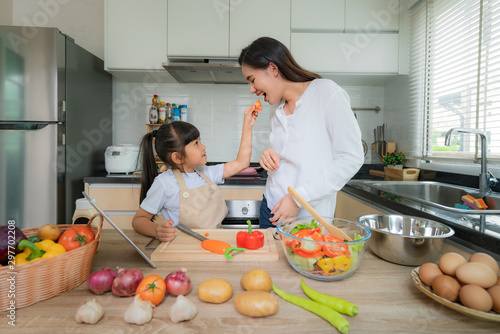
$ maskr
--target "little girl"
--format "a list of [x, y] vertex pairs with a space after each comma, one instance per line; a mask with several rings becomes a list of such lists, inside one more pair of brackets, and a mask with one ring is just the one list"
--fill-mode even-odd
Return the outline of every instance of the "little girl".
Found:
[[[205, 147], [200, 140], [200, 134], [197, 128], [189, 123], [178, 121], [163, 125], [159, 129], [145, 135], [142, 140], [141, 147], [143, 158], [143, 173], [141, 182], [140, 207], [133, 219], [132, 224], [134, 230], [144, 235], [157, 237], [161, 241], [168, 241], [174, 239], [176, 232], [175, 227], [179, 222], [190, 228], [203, 228], [210, 229], [220, 227], [220, 223], [227, 215], [227, 208], [216, 184], [222, 184], [224, 179], [236, 174], [249, 166], [252, 146], [252, 129], [259, 112], [252, 105], [245, 109], [242, 134], [240, 146], [236, 160], [221, 164], [206, 167], [207, 157]], [[171, 168], [159, 175], [157, 170], [153, 148], [153, 138], [156, 152], [159, 158]], [[164, 220], [157, 223], [152, 220], [155, 215], [161, 211]]]

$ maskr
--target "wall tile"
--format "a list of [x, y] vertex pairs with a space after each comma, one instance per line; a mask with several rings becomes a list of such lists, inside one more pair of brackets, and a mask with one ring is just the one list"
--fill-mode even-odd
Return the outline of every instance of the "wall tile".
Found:
[[[161, 101], [179, 104], [186, 104], [188, 108], [188, 121], [196, 126], [200, 131], [203, 144], [207, 146], [208, 161], [230, 161], [236, 158], [240, 142], [243, 117], [243, 112], [247, 106], [255, 102], [256, 96], [250, 94], [249, 85], [171, 84], [160, 84], [153, 86], [147, 86], [140, 83], [128, 83], [115, 78], [113, 85], [114, 100], [113, 107], [114, 117], [113, 122], [115, 130], [113, 137], [113, 144], [134, 144], [138, 145], [146, 130], [146, 125], [150, 106], [154, 94], [158, 94]], [[380, 106], [383, 110], [378, 113], [371, 111], [357, 111], [357, 118], [362, 134], [363, 139], [369, 147], [373, 141], [373, 127], [383, 124], [384, 98], [384, 86], [350, 86], [344, 88], [349, 93], [352, 107], [369, 107]], [[259, 112], [259, 116], [253, 128], [253, 147], [251, 161], [257, 163], [262, 152], [269, 147], [269, 127], [270, 107], [263, 102], [263, 110]], [[379, 157], [372, 155], [371, 148], [365, 158], [365, 162], [369, 163], [373, 161], [378, 162]]]

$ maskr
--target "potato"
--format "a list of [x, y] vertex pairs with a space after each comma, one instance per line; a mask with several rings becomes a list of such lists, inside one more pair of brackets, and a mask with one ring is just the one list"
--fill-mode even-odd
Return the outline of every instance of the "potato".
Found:
[[240, 282], [243, 289], [249, 291], [262, 291], [269, 292], [272, 287], [272, 280], [269, 274], [265, 271], [261, 269], [255, 269], [248, 272], [242, 277]]
[[205, 302], [212, 303], [223, 303], [230, 299], [233, 293], [233, 288], [231, 284], [227, 280], [219, 278], [215, 278], [204, 281], [200, 284], [198, 288], [198, 295], [199, 299]]
[[278, 311], [279, 307], [278, 301], [276, 300], [275, 296], [268, 292], [260, 291], [245, 291], [236, 294], [234, 300], [234, 304], [237, 311], [244, 315], [251, 317], [262, 317], [269, 316], [274, 314]]

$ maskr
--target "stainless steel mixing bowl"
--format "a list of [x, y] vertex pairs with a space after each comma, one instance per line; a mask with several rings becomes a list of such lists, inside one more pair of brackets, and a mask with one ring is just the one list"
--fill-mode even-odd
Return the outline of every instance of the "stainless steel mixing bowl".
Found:
[[356, 221], [371, 230], [372, 236], [368, 245], [371, 250], [378, 256], [387, 261], [402, 265], [417, 266], [427, 262], [434, 262], [439, 258], [444, 239], [450, 237], [454, 234], [454, 230], [446, 225], [435, 221], [412, 216], [381, 214], [359, 216]]

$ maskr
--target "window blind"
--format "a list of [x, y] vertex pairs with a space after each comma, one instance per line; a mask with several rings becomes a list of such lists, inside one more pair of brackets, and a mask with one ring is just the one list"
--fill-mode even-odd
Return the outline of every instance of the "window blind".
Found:
[[450, 146], [444, 146], [445, 134], [451, 127], [459, 127], [479, 129], [487, 133], [488, 155], [490, 163], [500, 164], [500, 0], [435, 0], [419, 2], [411, 11], [411, 36], [410, 83], [412, 111], [420, 113], [422, 122], [421, 153], [424, 160], [445, 163], [478, 163], [480, 155], [480, 140], [475, 134], [459, 134], [452, 137]]

